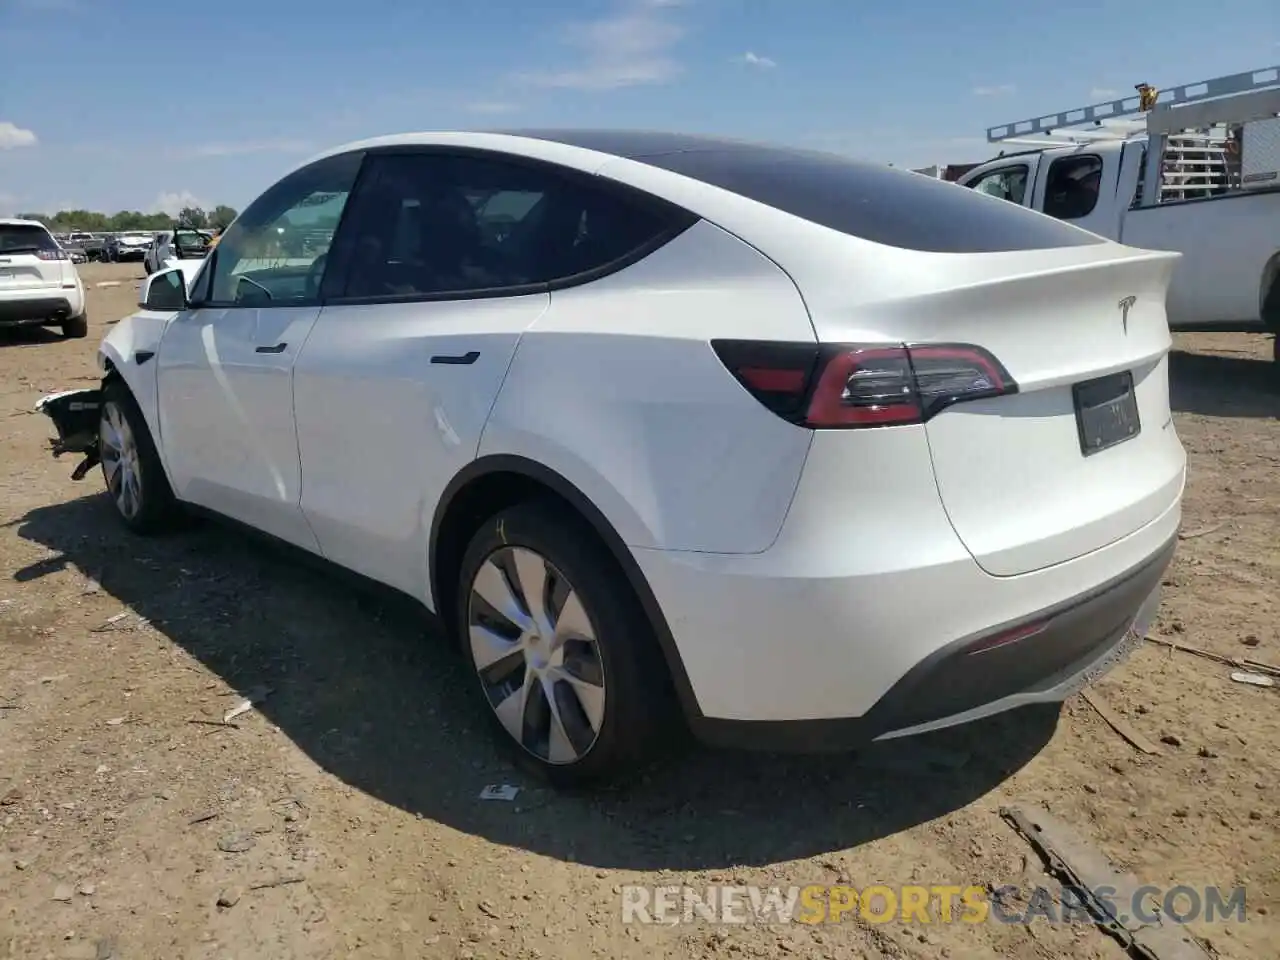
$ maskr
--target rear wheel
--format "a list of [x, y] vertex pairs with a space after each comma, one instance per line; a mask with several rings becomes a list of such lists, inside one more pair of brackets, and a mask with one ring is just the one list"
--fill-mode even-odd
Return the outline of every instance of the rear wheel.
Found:
[[117, 516], [134, 533], [149, 534], [160, 532], [173, 526], [180, 513], [143, 416], [130, 392], [123, 382], [115, 380], [104, 386], [99, 429], [99, 454], [107, 489]]
[[67, 319], [61, 323], [61, 332], [65, 338], [82, 338], [86, 337], [88, 332], [87, 317], [83, 314], [79, 316]]
[[675, 700], [655, 636], [624, 574], [594, 534], [577, 516], [551, 502], [526, 502], [500, 512], [475, 534], [463, 558], [456, 608], [461, 643], [477, 678], [477, 687], [498, 734], [522, 764], [555, 784], [567, 786], [629, 776], [642, 770], [674, 728]]

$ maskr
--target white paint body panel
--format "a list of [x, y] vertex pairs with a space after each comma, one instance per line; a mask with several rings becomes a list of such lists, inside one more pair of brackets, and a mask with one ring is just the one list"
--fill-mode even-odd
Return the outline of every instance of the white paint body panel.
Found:
[[782, 271], [755, 250], [710, 224], [700, 223], [637, 264], [591, 284], [553, 292], [550, 310], [526, 333], [484, 436], [480, 454], [513, 453], [551, 466], [595, 503], [629, 546], [731, 553], [760, 552], [775, 539], [799, 478], [812, 433], [786, 423], [749, 397], [708, 346], [709, 339], [750, 336], [764, 339], [811, 341], [814, 335], [798, 292]]
[[[919, 661], [951, 642], [1074, 599], [1154, 556], [1176, 532], [1186, 462], [1168, 416], [1164, 298], [1174, 258], [1108, 244], [1004, 254], [928, 254], [858, 240], [716, 188], [639, 163], [558, 144], [493, 134], [420, 134], [366, 143], [442, 143], [506, 150], [614, 178], [682, 205], [704, 219], [644, 259], [585, 285], [518, 297], [411, 303], [187, 312], [179, 318], [137, 315], [118, 326], [102, 347], [143, 404], [180, 498], [218, 510], [413, 595], [435, 610], [453, 598], [432, 598], [428, 578], [430, 525], [446, 485], [477, 456], [519, 455], [558, 474], [597, 507], [635, 558], [662, 610], [703, 715], [724, 719], [789, 720], [859, 716]], [[991, 349], [1021, 385], [1016, 395], [954, 407], [924, 426], [812, 431], [786, 422], [751, 396], [720, 362], [710, 342], [721, 338], [799, 343], [965, 341]], [[1082, 460], [1068, 407], [1071, 383], [1124, 369], [1135, 370], [1144, 434], [1098, 456]], [[474, 353], [473, 364], [431, 364], [431, 356]], [[142, 343], [159, 355], [139, 368], [131, 358]], [[1118, 300], [1138, 297], [1123, 332]], [[287, 342], [281, 354], [258, 355], [256, 346]]]
[[[294, 386], [302, 473], [301, 505], [326, 558], [420, 598], [429, 598], [427, 547], [436, 505], [451, 479], [476, 456], [482, 432], [522, 332], [541, 316], [551, 300], [546, 293], [529, 296], [447, 302], [325, 307], [294, 372]], [[474, 351], [480, 355], [472, 364], [431, 363], [431, 356], [462, 356]]]
[[[280, 307], [269, 309], [203, 309], [179, 313], [167, 327], [156, 359], [160, 430], [174, 493], [179, 499], [213, 510], [298, 546], [317, 552], [318, 546], [299, 505], [301, 477], [292, 390], [293, 364], [319, 313], [319, 307]], [[286, 344], [282, 352], [266, 354], [255, 351], [258, 347]]]

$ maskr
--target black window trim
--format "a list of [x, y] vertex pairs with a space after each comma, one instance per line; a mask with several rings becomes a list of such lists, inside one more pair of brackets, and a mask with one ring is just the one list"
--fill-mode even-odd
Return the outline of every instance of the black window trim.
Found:
[[[426, 144], [397, 144], [366, 149], [362, 167], [331, 245], [336, 254], [327, 264], [321, 283], [320, 305], [349, 306], [429, 302], [448, 302], [527, 296], [571, 288], [599, 280], [639, 262], [677, 237], [702, 219], [680, 206], [648, 192], [589, 172], [538, 158], [483, 148]], [[346, 290], [352, 250], [343, 233], [347, 211], [355, 208], [359, 199], [358, 191], [366, 184], [370, 158], [389, 155], [444, 156], [462, 159], [479, 159], [519, 166], [612, 193], [622, 201], [646, 207], [670, 225], [649, 240], [622, 256], [594, 268], [548, 282], [423, 294], [350, 297], [325, 291]]]
[[[276, 303], [271, 301], [247, 303], [236, 301], [195, 300], [194, 295], [203, 285], [212, 293], [212, 281], [218, 255], [223, 247], [220, 242], [207, 256], [191, 287], [193, 298], [189, 301], [188, 310], [214, 309], [218, 310], [241, 309], [265, 309], [323, 307], [325, 302], [323, 295], [313, 298]], [[345, 157], [360, 156], [360, 164], [336, 226], [330, 248], [334, 247], [366, 173], [369, 150], [357, 149], [330, 154], [290, 171], [265, 188], [246, 208], [287, 179], [326, 163]], [[316, 288], [322, 292], [333, 263], [326, 260], [325, 269]]]
[[[1079, 152], [1053, 158], [1044, 173], [1045, 196], [1041, 206], [1044, 213], [1069, 224], [1092, 215], [1097, 210], [1097, 206], [1101, 199], [1101, 191], [1095, 197], [1094, 204], [1088, 212], [1075, 217], [1065, 218], [1048, 212], [1047, 207], [1048, 190], [1055, 165], [1065, 162], [1077, 162], [1083, 160], [1092, 160], [1097, 162], [1100, 176], [1106, 171], [1106, 160], [1101, 154], [1094, 152]], [[1119, 188], [1119, 178], [1117, 177], [1117, 192]]]

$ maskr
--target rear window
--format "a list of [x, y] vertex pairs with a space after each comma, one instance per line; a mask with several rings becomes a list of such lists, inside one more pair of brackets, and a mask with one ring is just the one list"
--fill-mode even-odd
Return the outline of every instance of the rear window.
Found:
[[11, 224], [0, 224], [0, 254], [25, 252], [30, 253], [42, 250], [59, 250], [57, 243], [46, 229], [37, 225]]
[[885, 245], [927, 252], [964, 253], [996, 252], [1090, 245], [1104, 241], [1083, 231], [1015, 205], [976, 195], [973, 191], [925, 176], [824, 153], [750, 145], [686, 151], [635, 157], [640, 162], [702, 181], [840, 232]]

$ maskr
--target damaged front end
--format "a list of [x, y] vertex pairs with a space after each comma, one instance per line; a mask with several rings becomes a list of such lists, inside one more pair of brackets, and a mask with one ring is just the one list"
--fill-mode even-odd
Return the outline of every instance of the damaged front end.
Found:
[[84, 460], [73, 470], [72, 479], [81, 481], [99, 461], [99, 431], [102, 389], [81, 389], [50, 394], [40, 399], [34, 408], [53, 420], [58, 436], [51, 441], [52, 454], [56, 458], [68, 453], [84, 454]]

